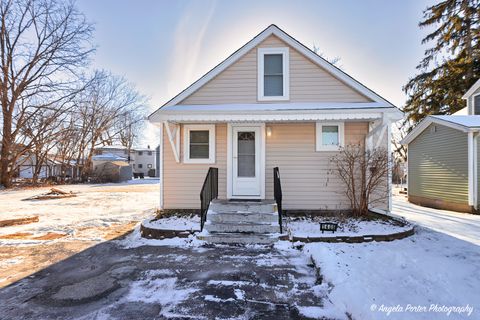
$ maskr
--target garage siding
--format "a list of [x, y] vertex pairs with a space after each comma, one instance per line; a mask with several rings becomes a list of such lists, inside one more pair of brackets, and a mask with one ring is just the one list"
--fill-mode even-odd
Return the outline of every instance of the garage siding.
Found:
[[458, 130], [438, 124], [432, 124], [408, 145], [408, 190], [409, 196], [420, 197], [430, 199], [436, 201], [451, 202], [463, 205], [468, 205], [468, 146], [467, 134]]

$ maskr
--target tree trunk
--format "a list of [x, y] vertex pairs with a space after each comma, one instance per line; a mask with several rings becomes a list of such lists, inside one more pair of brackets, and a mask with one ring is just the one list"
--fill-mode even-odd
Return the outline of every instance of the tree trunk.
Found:
[[[10, 156], [12, 145], [12, 141], [11, 131], [12, 125], [11, 118], [4, 112], [3, 126], [3, 132], [1, 149], [0, 158], [0, 183], [6, 188], [10, 188], [12, 185], [12, 174], [10, 170], [11, 164]], [[7, 108], [4, 106], [4, 110]]]

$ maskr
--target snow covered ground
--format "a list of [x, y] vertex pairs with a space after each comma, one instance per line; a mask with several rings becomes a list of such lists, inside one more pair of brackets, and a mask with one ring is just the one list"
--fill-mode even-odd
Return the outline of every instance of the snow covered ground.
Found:
[[405, 196], [401, 195], [395, 195], [393, 201], [393, 213], [398, 216], [401, 216], [414, 223], [449, 235], [453, 237], [473, 243], [480, 246], [480, 215], [476, 215], [444, 210], [435, 209], [419, 206], [408, 202]]
[[178, 216], [170, 216], [172, 217], [167, 217], [156, 220], [152, 220], [148, 219], [141, 223], [146, 227], [157, 229], [180, 230], [200, 230], [200, 216], [184, 216], [186, 217]]
[[[333, 219], [288, 219], [286, 222], [286, 227], [293, 236], [302, 237], [325, 237], [348, 236], [382, 235], [396, 233], [405, 231], [411, 228], [411, 226], [402, 226], [398, 224], [393, 224], [389, 221], [377, 220], [370, 220], [348, 219], [343, 220]], [[329, 232], [322, 233], [320, 230], [320, 221], [325, 222], [331, 222], [338, 223], [338, 229], [335, 233]]]
[[52, 240], [47, 236], [45, 240], [37, 239], [50, 233], [54, 234], [63, 235], [72, 240], [102, 240], [102, 235], [94, 228], [106, 228], [114, 224], [123, 224], [153, 216], [155, 210], [159, 205], [159, 179], [145, 179], [143, 180], [132, 180], [124, 183], [112, 184], [83, 184], [58, 186], [60, 190], [76, 192], [76, 197], [61, 199], [56, 199], [37, 201], [24, 199], [50, 191], [48, 187], [42, 188], [0, 191], [0, 220], [12, 219], [35, 215], [39, 215], [39, 222], [35, 223], [0, 228], [0, 245], [15, 245], [40, 243]]
[[57, 186], [62, 190], [75, 192], [78, 196], [70, 198], [56, 199], [38, 201], [22, 200], [33, 196], [48, 192], [49, 188], [40, 188], [0, 191], [0, 220], [39, 215], [39, 222], [16, 226], [0, 227], [0, 288], [32, 274], [49, 266], [105, 241], [119, 237], [131, 231], [141, 220], [155, 215], [155, 210], [159, 205], [159, 179], [145, 179], [116, 184], [90, 184]]
[[354, 319], [480, 319], [480, 234], [480, 217], [478, 216], [420, 207], [406, 202], [398, 195], [394, 201], [394, 214], [404, 217], [411, 222], [419, 225], [414, 236], [405, 239], [388, 242], [376, 242], [356, 244], [334, 243], [317, 243], [307, 244], [304, 248], [305, 253], [312, 256], [323, 277], [332, 287], [329, 297], [335, 307], [342, 311], [350, 313]]

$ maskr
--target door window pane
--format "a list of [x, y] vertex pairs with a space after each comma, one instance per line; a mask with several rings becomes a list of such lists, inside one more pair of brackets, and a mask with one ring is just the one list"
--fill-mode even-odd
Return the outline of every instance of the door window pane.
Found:
[[189, 151], [191, 159], [209, 159], [209, 130], [190, 130], [190, 147]]
[[255, 177], [255, 132], [238, 132], [238, 152], [237, 165], [238, 169], [237, 171], [238, 177]]
[[264, 56], [264, 96], [283, 96], [283, 58], [282, 54], [268, 54]]
[[325, 145], [339, 145], [339, 135], [338, 126], [322, 126], [322, 144]]

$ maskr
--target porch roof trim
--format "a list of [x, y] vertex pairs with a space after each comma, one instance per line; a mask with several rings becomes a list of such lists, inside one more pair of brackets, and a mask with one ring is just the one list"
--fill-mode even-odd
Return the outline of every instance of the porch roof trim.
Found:
[[253, 121], [303, 121], [336, 120], [375, 119], [381, 118], [384, 113], [393, 121], [397, 121], [403, 117], [403, 113], [395, 107], [376, 102], [368, 103], [289, 103], [255, 104], [234, 104], [212, 105], [183, 105], [165, 106], [150, 118], [150, 121], [154, 123], [160, 123], [164, 121], [185, 122], [189, 121], [196, 122]]

